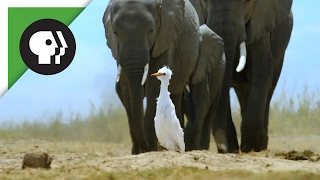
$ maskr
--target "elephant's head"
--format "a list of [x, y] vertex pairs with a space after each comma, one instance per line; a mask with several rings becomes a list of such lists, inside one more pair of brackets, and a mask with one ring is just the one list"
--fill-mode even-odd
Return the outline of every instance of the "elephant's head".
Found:
[[[184, 0], [110, 0], [103, 17], [103, 21], [105, 29], [105, 33], [108, 47], [111, 49], [113, 57], [117, 60], [118, 68], [118, 82], [121, 72], [127, 76], [130, 92], [131, 112], [129, 112], [136, 123], [135, 128], [132, 129], [137, 140], [144, 139], [142, 131], [144, 133], [143, 124], [143, 103], [144, 91], [143, 86], [146, 80], [148, 72], [148, 65], [151, 57], [157, 57], [168, 49], [170, 45], [183, 31], [184, 9]], [[138, 142], [140, 146], [146, 149], [148, 147], [142, 142]]]
[[[237, 71], [241, 71], [244, 67], [246, 54], [246, 45], [254, 42], [258, 40], [267, 33], [273, 30], [276, 25], [284, 20], [288, 15], [290, 11], [292, 3], [292, 0], [190, 0], [199, 14], [200, 23], [205, 23], [214, 31], [223, 38], [225, 46], [225, 50], [227, 61], [231, 64], [234, 58], [236, 48], [239, 47], [241, 56]], [[230, 72], [229, 67], [225, 70]]]

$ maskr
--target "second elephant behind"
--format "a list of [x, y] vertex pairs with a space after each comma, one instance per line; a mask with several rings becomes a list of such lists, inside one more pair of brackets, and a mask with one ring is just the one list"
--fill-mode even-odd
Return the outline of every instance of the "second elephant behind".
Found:
[[183, 111], [188, 120], [185, 130], [185, 143], [188, 145], [185, 150], [208, 150], [209, 148], [211, 130], [217, 145], [218, 152], [223, 153], [227, 153], [227, 138], [225, 133], [225, 122], [219, 122], [219, 119], [214, 119], [214, 116], [219, 98], [222, 85], [225, 66], [224, 46], [223, 39], [219, 36], [206, 25], [200, 25], [200, 57], [196, 69], [195, 69], [190, 82], [185, 91], [183, 101]]
[[[215, 118], [220, 119], [222, 123], [226, 124], [226, 131], [228, 142], [227, 148], [229, 153], [245, 152], [266, 150], [268, 145], [268, 131], [270, 102], [279, 79], [282, 69], [286, 50], [290, 40], [293, 26], [293, 15], [291, 10], [292, 0], [190, 0], [198, 13], [200, 24], [205, 24], [223, 38], [226, 64], [222, 89], [215, 116]], [[236, 130], [231, 116], [230, 97], [230, 88], [234, 89], [240, 104], [242, 121], [241, 122], [241, 144], [239, 144]]]

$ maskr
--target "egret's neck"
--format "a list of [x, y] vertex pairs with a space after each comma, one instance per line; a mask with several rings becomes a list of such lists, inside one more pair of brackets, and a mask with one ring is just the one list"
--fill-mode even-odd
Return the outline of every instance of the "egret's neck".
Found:
[[159, 97], [164, 96], [169, 96], [170, 94], [168, 90], [169, 82], [170, 81], [161, 81], [160, 90], [160, 92]]

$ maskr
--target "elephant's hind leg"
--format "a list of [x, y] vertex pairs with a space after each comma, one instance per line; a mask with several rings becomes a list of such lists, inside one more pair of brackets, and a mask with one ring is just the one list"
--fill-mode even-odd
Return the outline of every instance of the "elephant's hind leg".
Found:
[[210, 138], [212, 126], [212, 122], [214, 117], [214, 109], [210, 108], [208, 113], [204, 120], [202, 127], [200, 142], [200, 149], [203, 150], [208, 150], [210, 146]]
[[268, 141], [268, 137], [267, 132], [264, 127], [265, 112], [268, 99], [268, 95], [272, 82], [273, 76], [272, 71], [273, 65], [272, 56], [270, 48], [270, 33], [269, 33], [252, 45], [248, 46], [249, 51], [249, 55], [251, 59], [251, 69], [250, 84], [249, 93], [243, 117], [241, 128], [241, 150], [244, 152], [256, 151], [257, 152], [267, 149]]
[[210, 102], [209, 98], [210, 100], [209, 92], [207, 88], [205, 80], [195, 85], [191, 84], [189, 85], [190, 89], [189, 100], [187, 104], [189, 107], [189, 115], [187, 124], [185, 130], [185, 137], [186, 149], [187, 151], [194, 150], [199, 150], [200, 148], [200, 144], [201, 132], [203, 125], [204, 120], [209, 108]]

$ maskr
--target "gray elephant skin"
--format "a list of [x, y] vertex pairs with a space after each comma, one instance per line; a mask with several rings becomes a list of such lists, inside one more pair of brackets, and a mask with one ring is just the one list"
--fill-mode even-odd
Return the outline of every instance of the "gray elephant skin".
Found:
[[[173, 75], [170, 81], [169, 90], [171, 94], [171, 99], [175, 105], [177, 117], [183, 121], [182, 108], [181, 103], [185, 85], [190, 83], [190, 79], [197, 64], [200, 55], [199, 46], [199, 19], [195, 10], [191, 3], [187, 0], [110, 0], [103, 17], [103, 22], [108, 46], [111, 50], [113, 56], [117, 63], [119, 71], [116, 86], [116, 91], [120, 99], [126, 110], [132, 142], [132, 154], [138, 154], [144, 152], [158, 150], [158, 142], [155, 134], [154, 123], [154, 119], [156, 107], [156, 99], [159, 95], [160, 83], [157, 78], [151, 77], [151, 73], [156, 72], [165, 65], [172, 69]], [[147, 104], [144, 112], [143, 100], [145, 96]], [[200, 82], [203, 81], [200, 76]], [[196, 133], [192, 136], [198, 136]], [[188, 149], [188, 143], [185, 148]]]
[[[227, 137], [227, 144], [225, 144], [229, 152], [239, 152], [239, 146], [236, 131], [231, 117], [229, 88], [233, 87], [240, 103], [242, 120], [241, 127], [241, 143], [240, 150], [244, 152], [266, 150], [268, 143], [268, 134], [269, 112], [270, 102], [281, 72], [286, 49], [290, 40], [293, 24], [293, 16], [291, 10], [292, 0], [190, 0], [198, 12], [200, 24], [205, 24], [223, 38], [224, 42], [224, 49], [226, 57], [226, 66], [221, 94], [216, 111], [215, 118], [220, 119], [220, 123], [226, 123], [217, 127], [222, 129], [214, 132], [226, 133]], [[226, 131], [224, 132], [224, 126], [226, 126]]]
[[210, 142], [211, 128], [214, 127], [213, 131], [216, 136], [214, 136], [219, 153], [226, 153], [226, 147], [222, 145], [227, 143], [225, 134], [218, 132], [220, 128], [216, 128], [222, 125], [224, 123], [219, 122], [219, 119], [214, 119], [214, 116], [221, 89], [225, 67], [224, 45], [222, 38], [205, 25], [200, 25], [200, 31], [201, 40], [200, 49], [200, 56], [197, 67], [194, 71], [189, 85], [189, 89], [185, 90], [183, 101], [183, 111], [187, 118], [187, 124], [185, 130], [185, 143], [189, 145], [187, 150], [193, 150], [197, 149], [204, 150], [208, 150]]

